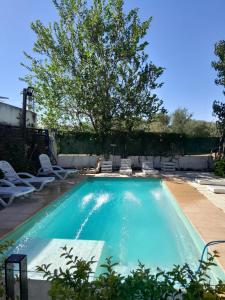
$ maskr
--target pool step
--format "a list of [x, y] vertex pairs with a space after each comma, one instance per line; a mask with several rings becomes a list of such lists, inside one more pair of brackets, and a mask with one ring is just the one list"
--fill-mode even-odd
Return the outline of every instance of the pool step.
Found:
[[[92, 272], [96, 271], [98, 261], [101, 256], [105, 241], [85, 240], [80, 240], [58, 239], [35, 239], [37, 238], [31, 240], [26, 244], [26, 248], [22, 248], [18, 249], [17, 253], [22, 254], [28, 254], [28, 272], [28, 277], [32, 279], [43, 279], [43, 274], [35, 272], [37, 266], [41, 266], [43, 264], [52, 264], [49, 269], [52, 272], [60, 267], [64, 270], [68, 268], [65, 258], [60, 256], [63, 252], [62, 247], [67, 246], [67, 249], [73, 248], [71, 254], [85, 260], [90, 260], [94, 255], [94, 260], [96, 261], [92, 266]], [[29, 252], [25, 252], [28, 247]]]

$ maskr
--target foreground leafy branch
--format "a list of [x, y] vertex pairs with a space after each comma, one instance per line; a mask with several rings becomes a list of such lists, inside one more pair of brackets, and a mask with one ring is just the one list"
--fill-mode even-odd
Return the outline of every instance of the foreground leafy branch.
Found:
[[3, 271], [2, 271], [4, 266], [4, 262], [5, 258], [4, 255], [6, 251], [12, 244], [12, 242], [11, 241], [7, 241], [1, 244], [0, 245], [0, 298], [4, 296], [5, 290], [3, 284]]
[[158, 269], [156, 274], [139, 262], [138, 268], [130, 272], [129, 276], [123, 276], [115, 271], [114, 268], [117, 264], [112, 262], [112, 258], [107, 258], [105, 263], [101, 267], [105, 270], [99, 277], [92, 280], [89, 279], [93, 275], [91, 265], [95, 262], [93, 258], [87, 262], [72, 255], [72, 247], [69, 251], [65, 246], [61, 256], [65, 257], [67, 268], [64, 272], [61, 268], [59, 270], [55, 270], [53, 274], [49, 270], [50, 265], [44, 265], [37, 267], [37, 271], [44, 272], [44, 278], [51, 282], [51, 286], [49, 294], [55, 300], [67, 299], [92, 300], [102, 299], [109, 300], [162, 300], [170, 299], [175, 300], [181, 299], [188, 300], [192, 300], [209, 299], [213, 300], [220, 299], [225, 299], [225, 284], [220, 280], [216, 285], [212, 285], [208, 274], [211, 267], [215, 265], [214, 259], [218, 254], [209, 255], [208, 260], [203, 262], [198, 272], [192, 271], [188, 264], [181, 266], [174, 266], [172, 270], [168, 272]]

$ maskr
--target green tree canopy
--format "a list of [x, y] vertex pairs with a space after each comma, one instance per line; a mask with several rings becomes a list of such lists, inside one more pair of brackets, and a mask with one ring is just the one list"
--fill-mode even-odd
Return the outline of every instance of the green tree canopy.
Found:
[[132, 130], [136, 124], [142, 120], [151, 120], [155, 114], [162, 109], [162, 102], [155, 93], [156, 89], [161, 87], [163, 83], [157, 83], [157, 80], [163, 72], [163, 68], [155, 66], [150, 60], [146, 52], [147, 43], [144, 39], [151, 22], [151, 18], [141, 23], [136, 8], [125, 14], [123, 10], [123, 0], [93, 0], [91, 6], [84, 0], [52, 0], [59, 14], [59, 20], [46, 26], [39, 20], [32, 23], [31, 27], [37, 36], [33, 47], [34, 55], [24, 54], [29, 61], [28, 65], [22, 64], [30, 71], [24, 80], [35, 87], [38, 107], [43, 123], [50, 128], [57, 128], [65, 126], [82, 129], [85, 124], [90, 124], [96, 132], [104, 135], [113, 129]]
[[157, 113], [154, 118], [151, 122], [143, 121], [134, 129], [143, 130], [148, 132], [169, 133], [174, 133], [183, 134], [194, 137], [218, 137], [219, 133], [217, 128], [216, 123], [202, 120], [193, 119], [191, 113], [185, 108], [177, 108], [171, 115], [166, 112], [162, 113]]
[[[217, 77], [215, 81], [216, 85], [221, 85], [224, 89], [225, 87], [225, 40], [222, 40], [215, 44], [215, 50], [214, 52], [218, 59], [217, 61], [213, 61], [212, 63], [212, 67], [217, 71]], [[223, 92], [225, 96], [225, 89]]]
[[150, 125], [150, 131], [155, 132], [169, 132], [170, 130], [170, 122], [171, 116], [169, 114], [165, 113], [160, 113], [156, 115], [155, 119]]
[[[219, 85], [225, 88], [225, 41], [223, 40], [215, 44], [215, 50], [214, 52], [218, 59], [217, 61], [213, 61], [212, 63], [212, 67], [217, 71], [217, 77], [215, 81], [216, 85]], [[213, 114], [217, 117], [217, 121], [216, 123], [221, 136], [220, 141], [220, 149], [221, 151], [223, 147], [223, 154], [225, 151], [224, 145], [225, 133], [225, 103], [215, 100], [213, 103]], [[225, 96], [225, 89], [223, 92]]]
[[189, 136], [202, 137], [218, 136], [218, 132], [216, 128], [216, 123], [201, 120], [197, 120], [192, 118], [193, 115], [185, 108], [178, 108], [170, 115], [165, 114], [165, 115], [160, 114], [159, 119], [152, 123], [151, 130], [157, 132], [172, 132], [180, 134], [184, 134]]
[[175, 110], [171, 117], [171, 128], [173, 132], [183, 134], [186, 132], [186, 128], [188, 124], [192, 117], [192, 114], [185, 108], [179, 108]]
[[216, 124], [212, 122], [208, 122], [203, 120], [190, 119], [189, 122], [187, 122], [185, 130], [185, 134], [190, 136], [199, 137], [210, 137], [210, 136], [214, 137], [218, 136], [218, 132], [216, 126]]

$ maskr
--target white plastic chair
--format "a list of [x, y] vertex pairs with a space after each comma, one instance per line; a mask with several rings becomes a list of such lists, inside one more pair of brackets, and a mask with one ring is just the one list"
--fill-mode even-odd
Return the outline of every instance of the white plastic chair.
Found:
[[101, 164], [101, 172], [104, 173], [112, 173], [112, 161], [102, 161]]
[[[35, 189], [34, 187], [16, 186], [12, 183], [6, 180], [2, 180], [4, 179], [0, 180], [0, 205], [3, 205], [1, 206], [6, 207], [12, 204], [13, 200], [18, 197], [24, 196], [35, 191]], [[5, 199], [9, 199], [7, 201], [3, 200]]]
[[58, 178], [63, 180], [67, 178], [69, 175], [78, 173], [80, 172], [76, 169], [65, 169], [57, 165], [52, 165], [49, 157], [45, 154], [41, 154], [39, 157], [39, 162], [40, 160], [41, 167], [38, 171], [38, 175], [47, 175], [52, 174]]
[[176, 166], [175, 162], [162, 162], [161, 165], [161, 170], [164, 172], [175, 172], [176, 170]]
[[132, 175], [131, 162], [131, 160], [129, 159], [121, 159], [121, 164], [120, 168], [119, 173], [125, 175]]
[[154, 170], [153, 161], [145, 161], [147, 162], [142, 162], [142, 172], [146, 175], [155, 175], [159, 173], [159, 171], [155, 169]]
[[38, 191], [42, 190], [45, 185], [55, 180], [55, 178], [53, 177], [41, 177], [33, 176], [32, 174], [24, 172], [16, 173], [16, 172], [10, 164], [6, 161], [0, 161], [0, 168], [4, 175], [4, 179], [5, 179], [16, 185], [18, 184], [27, 186], [32, 187], [34, 187], [36, 191]]

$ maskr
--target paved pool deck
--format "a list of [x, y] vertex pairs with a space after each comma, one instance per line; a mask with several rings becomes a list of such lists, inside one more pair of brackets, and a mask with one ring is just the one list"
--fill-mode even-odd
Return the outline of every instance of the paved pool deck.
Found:
[[[199, 187], [195, 185], [194, 180], [201, 173], [196, 173], [191, 177], [184, 172], [169, 175], [161, 174], [162, 178], [169, 189], [176, 199], [178, 203], [189, 220], [206, 243], [213, 240], [225, 240], [225, 195], [214, 195], [213, 193], [209, 194], [205, 191], [199, 190]], [[45, 188], [40, 192], [36, 192], [27, 198], [15, 199], [12, 205], [4, 209], [0, 210], [0, 239], [13, 230], [41, 209], [59, 197], [75, 185], [87, 178], [87, 175], [78, 175], [63, 181], [55, 181]], [[221, 244], [213, 247], [210, 249], [219, 251], [220, 256], [218, 260], [224, 270], [225, 270], [225, 244]], [[112, 173], [109, 177], [118, 177], [119, 173]], [[135, 176], [139, 177], [142, 174], [136, 173]], [[102, 174], [99, 176], [107, 176], [106, 174]]]
[[[195, 188], [188, 183], [178, 178], [171, 179], [165, 179], [164, 181], [167, 186], [176, 199], [178, 203], [182, 209], [184, 213], [188, 218], [190, 222], [200, 235], [205, 242], [207, 243], [213, 240], [225, 240], [225, 214], [223, 210], [215, 205], [207, 198]], [[225, 271], [225, 244], [219, 244], [215, 246], [209, 248], [212, 250], [217, 250], [220, 256], [217, 260]]]

